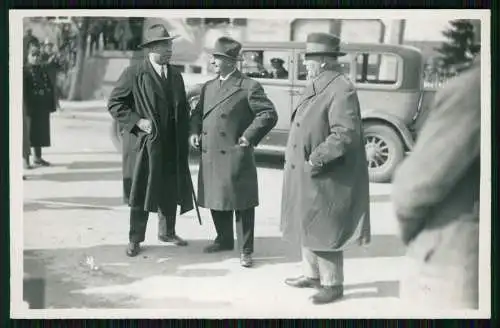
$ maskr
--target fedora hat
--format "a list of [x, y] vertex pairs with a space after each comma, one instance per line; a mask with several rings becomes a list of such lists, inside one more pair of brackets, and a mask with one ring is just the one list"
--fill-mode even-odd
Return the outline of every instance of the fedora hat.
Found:
[[241, 43], [229, 37], [221, 37], [216, 40], [214, 48], [211, 53], [214, 56], [221, 56], [235, 60], [242, 60], [240, 53], [242, 47]]
[[326, 55], [338, 57], [343, 56], [347, 53], [340, 51], [340, 44], [341, 46], [340, 38], [335, 35], [326, 33], [312, 33], [307, 36], [306, 47], [305, 55]]
[[145, 32], [145, 34], [143, 38], [143, 43], [138, 47], [141, 48], [145, 48], [151, 45], [152, 44], [162, 41], [172, 40], [178, 38], [179, 36], [177, 35], [171, 36], [165, 26], [160, 24], [156, 24], [149, 27], [148, 28]]

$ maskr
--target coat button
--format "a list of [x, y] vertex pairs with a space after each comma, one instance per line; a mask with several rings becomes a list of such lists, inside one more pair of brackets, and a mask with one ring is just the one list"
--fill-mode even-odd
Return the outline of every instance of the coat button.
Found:
[[225, 154], [227, 152], [224, 150], [219, 151], [222, 153], [220, 154]]
[[298, 147], [297, 146], [295, 143], [293, 146], [294, 149]]
[[225, 135], [226, 137], [226, 133], [224, 132], [220, 132], [220, 135], [224, 137]]
[[295, 165], [293, 164], [291, 164], [291, 168], [294, 169], [295, 167]]
[[220, 116], [221, 118], [225, 118], [228, 116], [225, 114], [221, 114]]
[[300, 123], [297, 122], [296, 125], [298, 127], [300, 127]]
[[207, 153], [207, 150], [205, 149], [202, 150], [203, 153]]
[[207, 132], [205, 131], [203, 131], [203, 135], [207, 135]]

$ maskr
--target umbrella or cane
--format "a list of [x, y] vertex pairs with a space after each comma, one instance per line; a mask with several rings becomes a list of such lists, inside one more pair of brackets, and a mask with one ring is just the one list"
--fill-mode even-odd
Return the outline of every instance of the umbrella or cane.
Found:
[[196, 211], [199, 224], [202, 225], [201, 216], [199, 211], [198, 204], [196, 196], [194, 189], [194, 186], [190, 175], [189, 178], [191, 184], [192, 194], [195, 206]]

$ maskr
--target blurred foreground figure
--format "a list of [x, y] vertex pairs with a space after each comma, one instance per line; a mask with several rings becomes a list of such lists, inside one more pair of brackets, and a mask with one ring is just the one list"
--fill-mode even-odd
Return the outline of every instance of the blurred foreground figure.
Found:
[[393, 201], [399, 223], [401, 238], [407, 246], [408, 274], [401, 284], [401, 297], [413, 306], [455, 309], [478, 308], [479, 209], [480, 175], [480, 89], [480, 60], [477, 56], [470, 67], [448, 83], [436, 94], [433, 108], [412, 152], [395, 173], [393, 189]]
[[368, 169], [365, 151], [360, 110], [357, 93], [353, 85], [347, 77], [340, 73], [337, 58], [344, 55], [340, 50], [340, 39], [333, 35], [322, 33], [311, 33], [307, 38], [305, 60], [309, 82], [298, 105], [292, 113], [292, 124], [286, 149], [284, 175], [281, 218], [281, 228], [285, 240], [302, 245], [303, 274], [298, 277], [286, 279], [285, 283], [294, 287], [318, 288], [318, 292], [312, 296], [312, 302], [316, 304], [329, 303], [337, 300], [343, 296], [344, 271], [343, 262], [344, 256], [343, 251], [350, 247], [369, 243], [370, 237], [369, 189]]

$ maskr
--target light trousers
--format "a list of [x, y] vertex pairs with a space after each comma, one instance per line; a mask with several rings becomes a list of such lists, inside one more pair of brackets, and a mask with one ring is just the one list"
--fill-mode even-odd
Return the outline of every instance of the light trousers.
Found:
[[315, 251], [306, 248], [302, 248], [302, 254], [304, 275], [309, 278], [320, 279], [321, 286], [339, 286], [343, 285], [344, 278], [343, 273], [343, 252]]

